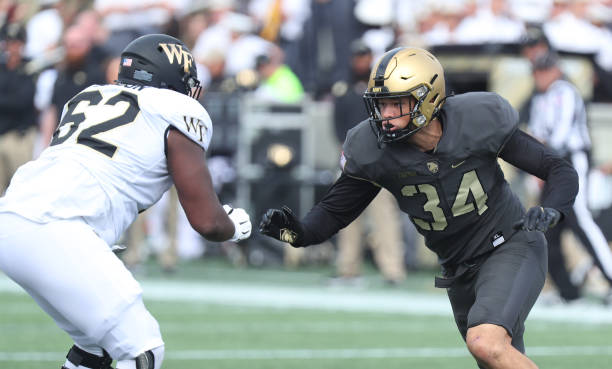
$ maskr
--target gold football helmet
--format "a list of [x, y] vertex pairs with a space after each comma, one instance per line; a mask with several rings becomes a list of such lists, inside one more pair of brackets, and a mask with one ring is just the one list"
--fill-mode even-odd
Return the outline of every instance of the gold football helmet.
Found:
[[[413, 134], [428, 124], [438, 115], [446, 97], [444, 73], [441, 64], [431, 53], [423, 49], [408, 47], [399, 47], [385, 53], [374, 66], [371, 73], [367, 89], [363, 97], [369, 114], [370, 124], [380, 143], [386, 143], [401, 140]], [[384, 126], [378, 103], [379, 99], [398, 98], [413, 97], [416, 102], [411, 110], [404, 112], [400, 110], [400, 116], [384, 119], [385, 121], [407, 115], [411, 116], [410, 123], [405, 129], [391, 131]]]

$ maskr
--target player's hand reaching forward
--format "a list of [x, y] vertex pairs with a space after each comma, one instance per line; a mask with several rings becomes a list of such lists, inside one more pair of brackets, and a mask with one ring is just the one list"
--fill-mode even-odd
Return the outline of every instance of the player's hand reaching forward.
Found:
[[295, 247], [299, 247], [302, 245], [304, 236], [304, 230], [302, 225], [298, 219], [295, 216], [290, 208], [284, 205], [281, 209], [269, 209], [264, 215], [261, 221], [259, 228], [260, 233], [274, 238], [281, 241], [289, 243]]
[[528, 231], [537, 231], [546, 232], [550, 228], [554, 227], [559, 221], [561, 217], [561, 213], [553, 208], [551, 208], [536, 206], [529, 209], [521, 220], [514, 225], [514, 229], [520, 229]]
[[251, 234], [252, 226], [249, 216], [244, 209], [240, 208], [233, 208], [228, 205], [223, 205], [223, 208], [226, 212], [231, 221], [234, 223], [235, 231], [234, 235], [229, 241], [237, 242], [248, 238]]

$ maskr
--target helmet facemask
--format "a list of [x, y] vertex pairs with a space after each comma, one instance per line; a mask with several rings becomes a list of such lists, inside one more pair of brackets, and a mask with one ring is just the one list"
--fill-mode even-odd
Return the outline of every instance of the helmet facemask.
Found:
[[187, 90], [186, 94], [191, 97], [197, 100], [200, 96], [201, 94], [202, 88], [201, 84], [199, 80], [193, 76], [189, 74], [187, 74], [183, 79]]
[[[377, 96], [374, 94], [365, 94], [364, 99], [369, 115], [371, 126], [377, 136], [380, 143], [386, 143], [403, 140], [417, 132], [427, 124], [428, 120], [421, 110], [422, 105], [431, 90], [427, 85], [420, 85], [411, 90], [398, 94], [392, 94], [382, 93]], [[392, 100], [397, 100], [400, 111], [399, 115], [391, 117], [383, 117], [379, 107], [379, 103], [381, 99]], [[400, 118], [406, 116], [410, 117], [409, 123], [406, 127], [391, 131], [391, 126], [387, 126], [385, 122]], [[404, 111], [405, 105], [402, 101], [404, 99], [409, 99], [408, 105], [413, 107]]]

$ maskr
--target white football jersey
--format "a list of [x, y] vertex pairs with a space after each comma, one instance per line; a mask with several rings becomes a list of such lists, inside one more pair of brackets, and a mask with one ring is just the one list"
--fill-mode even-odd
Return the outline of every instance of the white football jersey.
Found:
[[12, 212], [37, 222], [47, 222], [58, 219], [80, 218], [92, 227], [95, 232], [109, 244], [114, 244], [140, 212], [153, 205], [172, 184], [166, 161], [166, 139], [170, 125], [207, 150], [212, 136], [212, 124], [206, 110], [195, 99], [171, 90], [137, 86], [131, 87], [116, 85], [93, 85], [78, 94], [65, 105], [61, 121], [49, 147], [42, 152], [39, 158], [20, 167], [13, 177], [5, 196], [0, 199], [0, 211]]

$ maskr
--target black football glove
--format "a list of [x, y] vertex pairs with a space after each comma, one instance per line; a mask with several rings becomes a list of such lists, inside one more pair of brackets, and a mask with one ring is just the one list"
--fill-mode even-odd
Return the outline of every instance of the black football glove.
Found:
[[520, 229], [528, 231], [538, 231], [545, 232], [556, 225], [559, 221], [561, 217], [561, 213], [553, 208], [548, 208], [539, 206], [535, 206], [528, 210], [523, 218], [514, 225], [514, 229]]
[[300, 222], [289, 207], [284, 206], [280, 209], [269, 209], [262, 218], [259, 228], [260, 233], [290, 244], [295, 247], [299, 247], [303, 246], [304, 234], [304, 228]]

